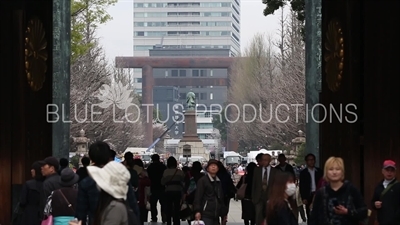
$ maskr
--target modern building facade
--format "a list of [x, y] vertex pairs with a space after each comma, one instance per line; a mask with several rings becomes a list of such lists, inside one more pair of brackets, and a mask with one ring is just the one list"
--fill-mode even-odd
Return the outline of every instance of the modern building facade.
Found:
[[[217, 146], [216, 141], [212, 138], [213, 129], [212, 116], [221, 111], [227, 99], [227, 86], [177, 86], [175, 87], [155, 87], [153, 90], [153, 101], [155, 105], [162, 101], [163, 104], [174, 105], [177, 101], [181, 105], [180, 109], [184, 109], [186, 106], [186, 96], [188, 92], [194, 92], [196, 97], [197, 109], [197, 132], [200, 139], [204, 140], [208, 140], [209, 147], [213, 148]], [[153, 68], [153, 78], [168, 78], [195, 79], [220, 78], [227, 78], [227, 69], [201, 68]], [[150, 57], [183, 57], [192, 56], [196, 57], [203, 56], [212, 56], [229, 57], [230, 49], [200, 49], [196, 50], [192, 49], [171, 49], [157, 48], [157, 47], [149, 51]], [[170, 138], [180, 139], [184, 132], [184, 123], [175, 126], [170, 132]], [[156, 93], [163, 88], [164, 89], [173, 89], [179, 92], [178, 100], [171, 101], [167, 100], [166, 93], [162, 92]], [[175, 140], [167, 140], [173, 142]], [[170, 144], [168, 141], [166, 144]]]
[[[205, 110], [209, 109], [213, 106], [214, 110], [219, 110], [218, 106], [222, 106], [227, 100], [227, 86], [177, 86], [179, 89], [179, 98], [181, 103], [186, 104], [186, 94], [189, 92], [194, 92], [196, 96], [196, 102], [199, 106], [199, 110]], [[215, 78], [227, 78], [227, 69], [201, 68], [153, 68], [153, 78], [176, 78], [178, 77], [183, 79], [192, 78], [198, 79]], [[166, 49], [152, 49], [149, 54], [150, 56], [161, 57], [185, 57], [192, 56], [196, 57], [201, 56], [209, 56], [216, 57], [214, 56], [229, 57], [229, 50], [219, 49], [202, 49], [198, 50], [184, 49], [176, 49], [172, 50]]]
[[[209, 0], [178, 0], [174, 2], [150, 2], [143, 0], [134, 1], [134, 32], [133, 36], [134, 40], [134, 56], [149, 56], [149, 52], [156, 44], [165, 49], [228, 49], [228, 56], [238, 56], [240, 52], [240, 0], [222, 0], [219, 2], [213, 2]], [[141, 94], [141, 69], [135, 69], [134, 73], [135, 87], [136, 92]]]

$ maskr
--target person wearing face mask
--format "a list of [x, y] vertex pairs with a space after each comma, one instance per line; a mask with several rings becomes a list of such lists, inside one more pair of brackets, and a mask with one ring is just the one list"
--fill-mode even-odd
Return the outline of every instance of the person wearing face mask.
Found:
[[290, 201], [296, 193], [296, 186], [290, 173], [280, 173], [275, 179], [274, 183], [271, 187], [271, 190], [267, 204], [267, 215], [266, 220], [268, 225], [298, 225], [297, 217], [294, 212]]

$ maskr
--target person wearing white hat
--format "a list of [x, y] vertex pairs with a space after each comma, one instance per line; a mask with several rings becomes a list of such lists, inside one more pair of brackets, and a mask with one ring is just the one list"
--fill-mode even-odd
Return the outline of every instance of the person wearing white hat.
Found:
[[[78, 195], [76, 212], [76, 216], [77, 220], [83, 224], [94, 225], [100, 225], [98, 224], [94, 224], [94, 220], [99, 199], [101, 194], [101, 190], [96, 182], [90, 175], [82, 180], [79, 184], [78, 189]], [[102, 168], [110, 162], [110, 148], [108, 144], [104, 142], [98, 141], [90, 145], [89, 150], [89, 157], [93, 164], [91, 165], [97, 167]], [[128, 181], [128, 192], [126, 198], [130, 208], [135, 212], [136, 217], [140, 217], [137, 200], [134, 193], [135, 192]]]
[[[128, 183], [131, 176], [125, 166], [117, 162], [113, 161], [108, 163], [102, 168], [94, 166], [89, 166], [87, 167], [89, 175], [95, 181], [100, 192], [99, 198], [93, 224], [100, 225], [139, 225], [139, 221], [135, 213], [130, 209], [126, 200], [129, 188]], [[82, 221], [75, 220], [69, 222], [69, 225], [82, 225]]]
[[130, 180], [130, 173], [122, 164], [113, 161], [108, 163], [102, 168], [91, 166], [87, 167], [89, 176], [91, 176], [95, 181], [98, 187], [101, 191], [94, 220], [94, 224], [99, 225], [115, 224], [124, 225], [128, 225], [131, 220], [129, 217], [134, 216], [134, 213], [129, 213], [130, 209], [127, 205], [126, 201], [128, 190], [128, 183]]

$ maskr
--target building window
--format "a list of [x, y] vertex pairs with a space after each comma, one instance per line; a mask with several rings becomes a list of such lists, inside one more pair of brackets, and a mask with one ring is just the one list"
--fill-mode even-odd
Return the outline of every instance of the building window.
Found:
[[213, 93], [210, 93], [210, 100], [213, 100]]
[[207, 100], [207, 93], [200, 93], [200, 100]]
[[165, 70], [165, 77], [168, 77], [168, 70]]
[[213, 124], [209, 123], [198, 123], [197, 125], [197, 129], [213, 129]]
[[185, 100], [186, 98], [186, 93], [184, 92], [180, 93], [179, 94], [179, 99], [181, 100]]
[[198, 134], [199, 139], [206, 139], [206, 134]]
[[211, 68], [210, 72], [210, 76], [213, 76], [213, 70]]
[[180, 70], [179, 72], [179, 76], [182, 77], [186, 77], [186, 70]]
[[172, 70], [171, 72], [171, 76], [174, 77], [178, 77], [178, 70]]
[[207, 70], [200, 70], [200, 76], [202, 77], [206, 77], [207, 75]]
[[192, 70], [192, 76], [195, 77], [199, 77], [199, 70]]
[[142, 83], [142, 78], [135, 78], [134, 81], [136, 83]]

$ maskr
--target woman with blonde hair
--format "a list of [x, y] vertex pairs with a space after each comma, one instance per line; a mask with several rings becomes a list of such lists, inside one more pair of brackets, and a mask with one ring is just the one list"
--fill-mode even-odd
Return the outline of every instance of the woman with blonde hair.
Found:
[[345, 180], [345, 169], [343, 159], [339, 157], [331, 157], [325, 162], [324, 173], [324, 178], [327, 182], [327, 185], [319, 189], [316, 193], [311, 214], [309, 220], [309, 225], [355, 225], [364, 224], [368, 217], [368, 209], [360, 192], [349, 181]]

